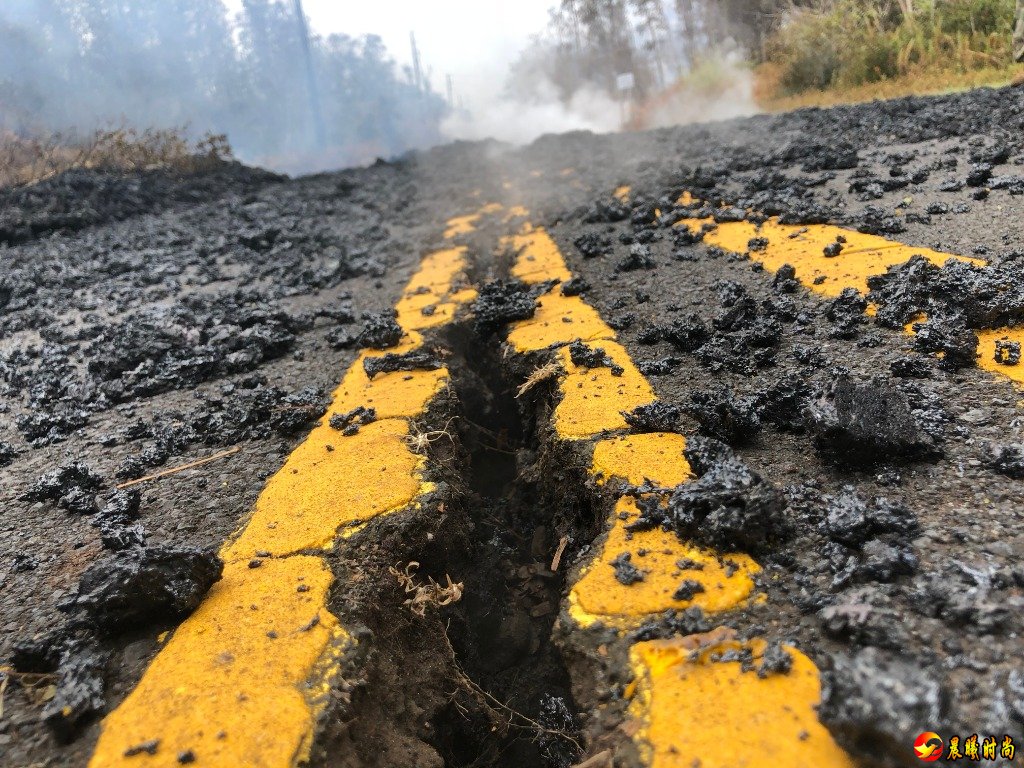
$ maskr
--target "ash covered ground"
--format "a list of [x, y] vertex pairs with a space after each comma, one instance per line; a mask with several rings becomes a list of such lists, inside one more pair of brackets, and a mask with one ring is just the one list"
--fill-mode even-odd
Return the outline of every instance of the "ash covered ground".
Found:
[[[667, 407], [632, 419], [636, 431], [671, 429], [692, 437], [689, 459], [701, 477], [644, 520], [710, 545], [751, 552], [762, 562], [767, 603], [732, 617], [668, 616], [643, 628], [645, 638], [725, 624], [800, 646], [824, 672], [823, 722], [864, 765], [898, 764], [920, 730], [1024, 736], [1024, 506], [1024, 427], [1016, 387], [973, 366], [972, 331], [1024, 321], [1024, 90], [1007, 89], [822, 110], [617, 136], [550, 135], [521, 150], [492, 143], [455, 145], [364, 169], [293, 180], [233, 165], [197, 178], [117, 177], [78, 171], [0, 198], [0, 521], [0, 658], [22, 676], [5, 692], [0, 747], [10, 765], [84, 765], [98, 732], [97, 720], [128, 693], [157, 649], [157, 637], [191, 610], [220, 572], [215, 552], [307, 429], [323, 416], [328, 395], [361, 346], [388, 346], [388, 312], [422, 255], [443, 246], [444, 221], [493, 201], [525, 205], [558, 242], [578, 279], [558, 290], [583, 294], [613, 325]], [[795, 224], [832, 223], [990, 262], [986, 268], [897, 270], [871, 284], [879, 313], [867, 319], [860, 296], [824, 300], [791, 280], [677, 234], [671, 223], [699, 211], [675, 206], [683, 190], [712, 205], [723, 220], [757, 211]], [[481, 234], [468, 240], [479, 281], [505, 277], [494, 239]], [[445, 765], [468, 765], [472, 760], [435, 733], [417, 735]], [[459, 343], [498, 351], [501, 313]], [[114, 486], [223, 452], [227, 455], [202, 466], [117, 491]], [[727, 500], [738, 516], [728, 521], [709, 516], [739, 475], [748, 491]], [[572, 757], [555, 748], [535, 750], [519, 764], [570, 765]], [[900, 330], [919, 311], [930, 321], [915, 339]], [[610, 196], [620, 184], [633, 188], [625, 206]], [[320, 764], [385, 765], [362, 752], [350, 762]], [[597, 719], [581, 730], [615, 727]], [[585, 557], [584, 542], [567, 556]]]

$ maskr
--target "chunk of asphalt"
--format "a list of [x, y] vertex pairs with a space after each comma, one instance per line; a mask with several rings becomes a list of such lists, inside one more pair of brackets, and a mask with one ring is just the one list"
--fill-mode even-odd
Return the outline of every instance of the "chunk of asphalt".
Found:
[[368, 378], [372, 379], [379, 374], [403, 371], [428, 370], [436, 370], [442, 368], [444, 364], [439, 358], [435, 350], [414, 350], [403, 354], [387, 353], [381, 356], [371, 356], [363, 358], [363, 367]]
[[100, 558], [83, 573], [75, 594], [60, 604], [59, 609], [79, 621], [105, 635], [114, 635], [156, 620], [167, 620], [186, 616], [196, 608], [212, 585], [221, 578], [223, 567], [221, 559], [212, 551], [181, 547], [156, 546], [128, 550]]
[[480, 287], [477, 298], [472, 303], [471, 310], [475, 318], [475, 329], [479, 335], [488, 335], [499, 330], [509, 323], [532, 318], [537, 309], [537, 299], [531, 287], [519, 281], [496, 280], [486, 283]]
[[610, 368], [613, 376], [622, 376], [625, 370], [613, 361], [605, 352], [603, 348], [589, 347], [578, 339], [569, 344], [570, 360], [574, 366], [590, 369], [604, 367]]
[[624, 419], [634, 433], [678, 432], [681, 426], [680, 422], [682, 415], [681, 409], [672, 404], [661, 401], [657, 401], [651, 404], [639, 406], [629, 412], [622, 413]]
[[716, 440], [695, 436], [687, 440], [685, 456], [699, 479], [680, 484], [673, 492], [665, 506], [657, 497], [639, 500], [641, 516], [629, 527], [635, 531], [662, 527], [673, 530], [683, 539], [724, 551], [743, 551], [755, 554], [763, 552], [789, 536], [790, 526], [784, 514], [784, 498], [781, 492], [742, 462], [728, 446]]
[[331, 416], [328, 423], [331, 428], [340, 431], [346, 436], [357, 434], [360, 428], [377, 420], [376, 409], [371, 407], [359, 406], [345, 413], [336, 413]]
[[357, 340], [358, 346], [378, 349], [386, 349], [397, 345], [405, 333], [397, 321], [397, 312], [393, 308], [377, 313], [368, 313], [363, 316], [364, 324]]
[[808, 428], [813, 435], [816, 447], [824, 457], [836, 463], [867, 467], [890, 461], [905, 461], [935, 457], [941, 453], [933, 437], [927, 433], [913, 413], [907, 397], [886, 381], [879, 379], [858, 383], [845, 374], [834, 379], [826, 393], [808, 407], [806, 414]]
[[853, 654], [838, 654], [833, 657], [831, 667], [822, 671], [822, 699], [818, 712], [820, 720], [832, 733], [838, 743], [866, 764], [884, 766], [909, 766], [917, 764], [910, 747], [920, 732], [932, 727], [941, 732], [947, 705], [947, 694], [927, 671], [907, 659], [873, 648], [868, 648]]

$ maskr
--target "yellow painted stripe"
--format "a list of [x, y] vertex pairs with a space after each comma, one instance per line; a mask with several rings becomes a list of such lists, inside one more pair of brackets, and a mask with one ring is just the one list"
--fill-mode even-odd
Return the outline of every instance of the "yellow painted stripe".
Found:
[[452, 239], [465, 234], [475, 231], [477, 224], [483, 216], [499, 212], [504, 208], [500, 205], [495, 203], [490, 203], [485, 205], [475, 213], [462, 216], [454, 217], [448, 220], [446, 229], [444, 235], [445, 239]]
[[[809, 765], [848, 768], [852, 763], [817, 720], [815, 708], [820, 699], [818, 672], [811, 661], [794, 650], [792, 672], [762, 677], [752, 673], [739, 674], [739, 664], [709, 664], [707, 657], [690, 661], [686, 638], [636, 644], [629, 650], [633, 675], [631, 710], [640, 727], [634, 738], [649, 768], [682, 768], [686, 766], [746, 766]], [[583, 300], [563, 298], [556, 290], [542, 296], [542, 307], [535, 317], [512, 326], [508, 341], [517, 352], [529, 352], [586, 338], [625, 370], [616, 378], [608, 368], [586, 370], [575, 367], [565, 346], [558, 351], [565, 373], [558, 381], [562, 397], [551, 420], [558, 439], [590, 442], [594, 451], [590, 471], [599, 485], [616, 478], [637, 485], [646, 479], [668, 488], [693, 476], [684, 454], [685, 438], [675, 434], [622, 435], [613, 433], [627, 427], [621, 412], [654, 401], [654, 392], [615, 339], [615, 334]], [[720, 555], [679, 541], [675, 534], [662, 531], [630, 532], [626, 529], [639, 513], [634, 498], [619, 496], [600, 555], [583, 568], [568, 597], [568, 613], [580, 628], [599, 623], [624, 631], [667, 609], [698, 605], [708, 612], [732, 610], [752, 599], [758, 565], [745, 554]], [[570, 276], [557, 247], [545, 231], [528, 229], [514, 241], [519, 251], [513, 275], [534, 284]], [[616, 581], [611, 561], [624, 552], [631, 552], [632, 564], [646, 574], [644, 580], [627, 587]], [[688, 600], [677, 600], [674, 594], [684, 579], [696, 581], [703, 589]], [[755, 656], [764, 647], [763, 641], [754, 640]]]
[[[372, 518], [412, 507], [432, 486], [423, 480], [424, 460], [408, 446], [409, 420], [424, 413], [431, 400], [447, 386], [448, 370], [397, 372], [368, 377], [363, 368], [363, 359], [386, 352], [364, 351], [357, 358], [334, 393], [327, 415], [267, 483], [246, 523], [221, 549], [225, 572], [196, 612], [175, 631], [126, 700], [105, 719], [90, 766], [175, 766], [180, 754], [191, 753], [199, 766], [287, 768], [308, 760], [319, 717], [343, 657], [355, 642], [327, 608], [333, 575], [321, 553]], [[406, 333], [400, 344], [387, 352], [407, 352], [423, 345], [420, 331], [451, 320], [457, 309], [476, 294], [460, 284], [466, 267], [465, 249], [456, 248], [427, 255], [397, 304], [399, 321]], [[348, 437], [328, 425], [328, 417], [359, 406], [375, 407], [378, 419]], [[158, 739], [155, 754], [126, 755], [132, 747]], [[421, 312], [426, 305], [438, 308], [434, 315]]]
[[[517, 352], [532, 352], [555, 346], [564, 372], [559, 381], [561, 397], [551, 420], [558, 439], [577, 441], [595, 440], [592, 473], [603, 481], [615, 477], [639, 484], [645, 477], [670, 488], [692, 475], [683, 453], [684, 438], [671, 434], [598, 438], [628, 429], [623, 413], [657, 401], [652, 388], [596, 310], [579, 297], [564, 297], [557, 288], [539, 298], [540, 306], [534, 318], [514, 324], [507, 339]], [[581, 627], [600, 623], [626, 630], [667, 609], [698, 605], [710, 612], [730, 610], [750, 599], [754, 588], [752, 577], [761, 569], [747, 554], [729, 554], [727, 558], [679, 541], [675, 535], [659, 531], [629, 533], [627, 527], [638, 515], [634, 499], [618, 498], [601, 553], [584, 570], [569, 594], [569, 613]], [[518, 254], [511, 273], [531, 285], [572, 278], [560, 250], [545, 230], [528, 227], [508, 241]], [[579, 338], [592, 348], [600, 348], [623, 371], [617, 377], [609, 367], [586, 369], [572, 364], [568, 345]], [[630, 585], [621, 584], [610, 562], [626, 551], [633, 553], [633, 564], [646, 574], [643, 581]], [[705, 590], [684, 601], [673, 597], [681, 583], [686, 579], [697, 581]], [[687, 571], [677, 567], [680, 562], [688, 565]]]
[[[867, 279], [872, 276], [883, 274], [891, 267], [901, 264], [918, 254], [939, 267], [951, 259], [984, 266], [986, 261], [918, 247], [830, 225], [782, 225], [774, 218], [759, 226], [747, 221], [723, 223], [705, 233], [704, 243], [738, 254], [747, 254], [749, 258], [775, 273], [786, 263], [795, 269], [797, 279], [808, 289], [830, 298], [838, 297], [845, 288], [853, 288], [866, 294], [868, 290]], [[1009, 378], [1019, 385], [1024, 385], [1024, 364], [1004, 365], [995, 360], [995, 344], [997, 340], [1018, 342], [1024, 346], [1024, 328], [1002, 328], [976, 331], [979, 341], [977, 366], [985, 371]], [[712, 221], [708, 219], [684, 219], [676, 224], [696, 232]], [[826, 246], [837, 242], [838, 237], [846, 241], [838, 256], [826, 257], [823, 250]], [[768, 241], [763, 250], [750, 251], [749, 244], [753, 238], [764, 238]], [[692, 204], [693, 198], [684, 198], [685, 205]], [[869, 307], [868, 314], [874, 314], [874, 307]]]
[[[790, 672], [759, 677], [756, 671], [742, 671], [740, 661], [720, 661], [723, 653], [743, 650], [743, 644], [728, 640], [699, 647], [697, 638], [676, 638], [638, 643], [629, 650], [637, 688], [630, 709], [641, 724], [638, 739], [645, 764], [651, 768], [773, 768], [777, 766], [814, 766], [818, 768], [853, 768], [855, 762], [839, 748], [807, 703], [820, 701], [820, 680], [813, 662], [794, 648], [786, 648], [793, 660]], [[766, 644], [759, 639], [747, 644], [757, 666]]]
[[[705, 233], [704, 243], [737, 253], [750, 251], [749, 242], [756, 238], [764, 238], [768, 241], [763, 250], [751, 251], [750, 258], [774, 272], [787, 263], [795, 268], [797, 280], [813, 290], [830, 297], [838, 297], [847, 286], [867, 293], [867, 278], [884, 273], [891, 267], [901, 264], [918, 254], [939, 267], [951, 258], [980, 264], [984, 262], [891, 241], [884, 238], [830, 225], [812, 225], [800, 226], [779, 224], [777, 219], [770, 219], [760, 225], [748, 221], [723, 223]], [[684, 219], [676, 224], [697, 231], [712, 220]], [[825, 247], [837, 243], [837, 238], [845, 238], [840, 255], [833, 257], [824, 256]]]

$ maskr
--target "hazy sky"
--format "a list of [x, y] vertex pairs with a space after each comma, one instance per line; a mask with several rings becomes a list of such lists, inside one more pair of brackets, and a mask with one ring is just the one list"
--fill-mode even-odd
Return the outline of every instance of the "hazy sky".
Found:
[[[302, 0], [313, 29], [323, 34], [341, 32], [355, 36], [367, 33], [379, 34], [394, 58], [402, 65], [411, 62], [409, 32], [415, 31], [424, 66], [432, 71], [432, 82], [436, 90], [444, 92], [446, 74], [453, 74], [456, 90], [465, 100], [468, 108], [484, 100], [502, 87], [507, 66], [529, 41], [530, 36], [542, 30], [547, 23], [547, 11], [557, 0], [517, 0], [513, 3], [494, 0], [376, 0]], [[230, 9], [241, 9], [241, 0], [224, 0]]]

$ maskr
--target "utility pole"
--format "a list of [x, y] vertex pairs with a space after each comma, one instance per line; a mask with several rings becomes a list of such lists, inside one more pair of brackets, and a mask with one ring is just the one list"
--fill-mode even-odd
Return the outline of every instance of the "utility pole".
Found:
[[299, 35], [305, 61], [309, 106], [313, 122], [315, 149], [319, 151], [326, 148], [326, 132], [319, 94], [318, 90], [309, 31], [301, 0], [294, 0], [294, 10], [298, 26]]
[[413, 67], [414, 83], [418, 91], [423, 91], [423, 86], [422, 71], [419, 53], [414, 32], [410, 30], [410, 36], [412, 59]]

